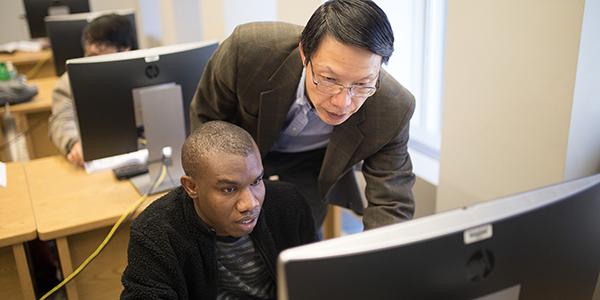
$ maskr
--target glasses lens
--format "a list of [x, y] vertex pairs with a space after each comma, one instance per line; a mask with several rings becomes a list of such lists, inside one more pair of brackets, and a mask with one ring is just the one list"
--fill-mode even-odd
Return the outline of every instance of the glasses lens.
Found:
[[351, 92], [354, 97], [368, 97], [374, 94], [374, 93], [376, 89], [372, 87], [353, 87]]
[[317, 88], [321, 91], [328, 94], [334, 95], [340, 93], [343, 88], [343, 87], [331, 82], [325, 80], [321, 80], [317, 85]]

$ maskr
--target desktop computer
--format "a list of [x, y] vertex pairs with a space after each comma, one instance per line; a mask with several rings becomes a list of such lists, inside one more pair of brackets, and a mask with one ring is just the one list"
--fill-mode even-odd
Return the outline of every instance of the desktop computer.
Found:
[[280, 300], [313, 299], [517, 299], [525, 300], [554, 299], [590, 300], [598, 283], [600, 268], [600, 173], [586, 178], [557, 184], [508, 197], [352, 235], [286, 250], [281, 253], [278, 263], [278, 291]]
[[[172, 165], [169, 169], [169, 180], [165, 181], [165, 186], [154, 192], [168, 189], [179, 185], [179, 178], [183, 173], [180, 160], [180, 149], [189, 131], [189, 107], [201, 76], [208, 61], [219, 44], [211, 41], [174, 45], [68, 60], [67, 67], [73, 95], [84, 160], [88, 162], [113, 156], [135, 152], [142, 148], [149, 149], [148, 160], [152, 163], [160, 159], [162, 147], [172, 147]], [[145, 191], [144, 188], [159, 169], [154, 163], [150, 165], [150, 174], [143, 175], [146, 179], [138, 181], [133, 181], [141, 195]]]

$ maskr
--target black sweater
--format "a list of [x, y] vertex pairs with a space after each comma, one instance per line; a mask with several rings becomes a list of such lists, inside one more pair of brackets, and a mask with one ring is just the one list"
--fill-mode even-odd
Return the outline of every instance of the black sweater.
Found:
[[[179, 187], [151, 204], [132, 224], [128, 252], [128, 265], [122, 277], [124, 289], [120, 299], [216, 299], [218, 277], [215, 250], [215, 235], [197, 216], [192, 199], [188, 197], [183, 188]], [[254, 229], [250, 235], [258, 251], [261, 255], [274, 281], [276, 260], [279, 253], [287, 248], [316, 241], [315, 229], [309, 207], [298, 191], [291, 185], [279, 182], [265, 182], [266, 194], [261, 213]]]

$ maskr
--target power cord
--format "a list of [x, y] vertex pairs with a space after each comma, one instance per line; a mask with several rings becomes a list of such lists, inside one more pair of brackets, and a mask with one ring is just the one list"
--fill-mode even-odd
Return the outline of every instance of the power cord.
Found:
[[167, 173], [167, 163], [163, 160], [161, 171], [154, 181], [150, 189], [133, 204], [121, 216], [113, 226], [110, 231], [102, 242], [90, 256], [85, 259], [81, 265], [56, 286], [45, 294], [38, 300], [45, 300], [54, 293], [71, 281], [95, 259], [105, 247], [125, 220], [138, 209], [141, 204], [144, 203], [148, 196], [155, 189], [160, 185], [165, 178]]

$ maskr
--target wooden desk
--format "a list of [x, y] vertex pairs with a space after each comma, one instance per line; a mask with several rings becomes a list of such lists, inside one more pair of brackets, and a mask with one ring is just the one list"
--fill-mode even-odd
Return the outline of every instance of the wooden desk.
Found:
[[[30, 159], [39, 158], [59, 154], [59, 150], [53, 145], [48, 136], [48, 119], [51, 113], [52, 99], [52, 94], [59, 77], [48, 77], [29, 81], [30, 84], [37, 86], [39, 92], [32, 101], [18, 104], [10, 106], [10, 110], [16, 120], [18, 133], [30, 127], [33, 128], [26, 134], [26, 139], [28, 147]], [[0, 114], [4, 114], [5, 108], [0, 106]], [[4, 137], [0, 137], [0, 143], [4, 143]], [[0, 157], [0, 158], [7, 161], [6, 155]]]
[[[130, 205], [139, 199], [139, 195], [129, 181], [117, 181], [110, 171], [87, 175], [85, 171], [70, 164], [61, 156], [54, 156], [31, 161], [24, 164], [37, 225], [38, 235], [41, 240], [49, 240], [56, 239], [63, 275], [67, 276], [76, 268], [92, 253], [105, 237], [111, 227]], [[101, 254], [77, 277], [67, 285], [67, 294], [69, 299], [117, 299], [122, 289], [120, 281], [121, 275], [127, 263], [127, 247], [129, 236], [129, 224], [124, 224]], [[146, 206], [159, 196], [154, 196], [144, 206]]]
[[[41, 240], [56, 239], [63, 276], [67, 276], [89, 256], [103, 240], [110, 228], [127, 208], [140, 198], [130, 181], [117, 181], [110, 171], [88, 175], [85, 171], [70, 164], [61, 156], [53, 156], [24, 163], [34, 214], [36, 219], [38, 235]], [[124, 224], [101, 254], [77, 277], [67, 285], [67, 295], [70, 300], [79, 299], [117, 299], [122, 289], [120, 279], [123, 271], [127, 264], [127, 248], [129, 237], [129, 224]], [[139, 211], [140, 211], [161, 195], [151, 197]]]
[[36, 227], [32, 207], [29, 196], [27, 182], [24, 170], [23, 165], [19, 163], [9, 163], [7, 166], [7, 188], [0, 187], [0, 267], [0, 289], [4, 299], [35, 299], [34, 292], [23, 243], [35, 239], [36, 235]]
[[45, 49], [38, 52], [29, 52], [17, 51], [11, 54], [0, 54], [0, 61], [11, 61], [19, 73], [27, 75], [29, 79], [51, 77], [56, 77], [52, 55], [52, 51], [49, 49]]

